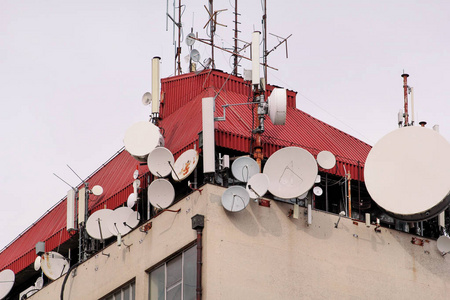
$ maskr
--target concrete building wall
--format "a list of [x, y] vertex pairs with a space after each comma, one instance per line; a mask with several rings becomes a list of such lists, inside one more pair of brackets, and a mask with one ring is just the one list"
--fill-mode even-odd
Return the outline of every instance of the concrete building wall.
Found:
[[[136, 299], [148, 299], [148, 277], [147, 270], [195, 240], [197, 235], [191, 228], [191, 216], [202, 213], [205, 217], [205, 228], [203, 234], [203, 299], [346, 299], [351, 298], [424, 299], [447, 299], [450, 292], [450, 262], [438, 252], [435, 241], [424, 241], [423, 247], [411, 243], [413, 235], [382, 228], [380, 233], [374, 232], [374, 225], [367, 228], [365, 224], [342, 218], [338, 228], [333, 227], [339, 216], [313, 210], [312, 225], [307, 226], [303, 209], [298, 220], [287, 216], [292, 205], [272, 200], [270, 208], [260, 206], [252, 201], [244, 211], [230, 214], [221, 207], [221, 198], [224, 188], [209, 185], [205, 185], [201, 195], [197, 191], [174, 205], [171, 209], [182, 208], [180, 213], [165, 212], [152, 220], [152, 228], [146, 235], [137, 229], [123, 238], [125, 244], [131, 247], [112, 245], [104, 250], [108, 257], [100, 253], [79, 266], [75, 277], [70, 276], [66, 285], [64, 299], [99, 299], [128, 281], [136, 279]], [[31, 299], [59, 299], [62, 277], [34, 295]]]

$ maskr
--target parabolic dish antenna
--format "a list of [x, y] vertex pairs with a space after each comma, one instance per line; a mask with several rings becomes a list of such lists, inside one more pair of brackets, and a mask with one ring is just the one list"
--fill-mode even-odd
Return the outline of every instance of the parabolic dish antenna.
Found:
[[174, 164], [174, 158], [172, 153], [167, 148], [163, 147], [157, 147], [150, 153], [147, 159], [147, 164], [150, 171], [154, 176], [161, 177], [166, 177], [172, 172], [172, 168]]
[[316, 186], [316, 187], [313, 188], [313, 193], [317, 196], [321, 196], [323, 193], [323, 191], [321, 187]]
[[443, 235], [437, 239], [437, 246], [438, 250], [442, 253], [446, 253], [450, 252], [450, 237]]
[[176, 181], [181, 181], [188, 177], [194, 170], [196, 168], [198, 161], [199, 156], [197, 151], [193, 149], [189, 149], [182, 154], [180, 156], [176, 161], [174, 164], [174, 168], [175, 174], [172, 170], [172, 178]]
[[271, 94], [268, 98], [268, 113], [271, 120], [274, 125], [284, 125], [286, 120], [287, 100], [287, 94], [286, 89], [280, 88], [274, 88]]
[[11, 269], [6, 269], [0, 272], [0, 299], [2, 299], [7, 296], [9, 292], [10, 292], [14, 284], [15, 280], [15, 274]]
[[249, 179], [254, 175], [260, 172], [260, 169], [258, 164], [255, 160], [251, 158], [246, 156], [244, 156], [237, 158], [233, 163], [231, 169], [233, 176], [238, 180], [244, 182], [248, 182]]
[[157, 179], [152, 182], [148, 188], [148, 198], [150, 202], [154, 207], [159, 208], [165, 209], [171, 205], [175, 197], [175, 191], [172, 185], [168, 180], [162, 179]]
[[267, 193], [269, 185], [269, 179], [267, 175], [262, 173], [257, 173], [250, 178], [247, 184], [246, 189], [249, 194], [250, 198], [255, 199], [262, 197]]
[[127, 201], [127, 207], [132, 208], [133, 208], [137, 201], [137, 195], [135, 193], [132, 193], [128, 196]]
[[135, 211], [133, 211], [129, 216], [126, 221], [126, 224], [131, 227], [134, 228], [138, 225], [140, 220], [140, 216], [139, 212]]
[[127, 207], [118, 207], [113, 211], [109, 217], [110, 221], [108, 225], [108, 228], [111, 233], [112, 234], [116, 236], [119, 234], [124, 235], [131, 231], [132, 227], [127, 224], [127, 221], [130, 215], [134, 213], [134, 212], [131, 208]]
[[137, 179], [133, 181], [133, 188], [137, 190], [140, 186], [141, 183], [139, 179]]
[[158, 127], [150, 122], [141, 121], [134, 124], [130, 127], [126, 131], [124, 140], [125, 148], [134, 158], [142, 162], [146, 162], [148, 154], [158, 145], [160, 138], [160, 132]]
[[41, 277], [39, 277], [35, 282], [34, 286], [38, 289], [39, 289], [39, 290], [43, 288], [44, 282], [43, 278]]
[[201, 61], [200, 60], [200, 54], [198, 50], [194, 49], [190, 52], [190, 57], [192, 61], [197, 62]]
[[195, 42], [195, 34], [193, 33], [189, 33], [186, 37], [186, 42], [187, 46], [192, 46]]
[[228, 211], [233, 212], [237, 212], [241, 211], [246, 208], [249, 203], [250, 198], [249, 194], [246, 189], [240, 186], [233, 186], [224, 191], [222, 195], [221, 201], [224, 208]]
[[38, 271], [41, 267], [41, 256], [37, 256], [34, 262], [34, 267], [35, 271]]
[[99, 185], [95, 185], [91, 190], [91, 191], [95, 196], [99, 196], [103, 194], [103, 188]]
[[146, 92], [142, 97], [142, 104], [146, 106], [150, 104], [152, 100], [152, 96], [150, 92]]
[[88, 219], [86, 223], [86, 229], [89, 235], [93, 238], [98, 240], [110, 238], [112, 234], [109, 230], [110, 215], [114, 212], [110, 209], [102, 209], [93, 213]]
[[51, 252], [44, 253], [42, 256], [41, 266], [42, 270], [47, 277], [52, 280], [56, 280], [63, 275], [69, 270], [70, 265], [66, 258], [62, 255], [56, 252]]
[[269, 190], [272, 194], [280, 198], [286, 199], [290, 199], [298, 197], [312, 188], [318, 173], [318, 167], [315, 159], [307, 150], [296, 147], [286, 147], [275, 152], [267, 161], [264, 168], [263, 173], [267, 175], [270, 181]]
[[336, 162], [336, 160], [335, 155], [328, 151], [322, 151], [318, 153], [317, 158], [317, 162], [321, 168], [326, 169], [331, 169], [335, 166]]
[[133, 173], [133, 178], [136, 179], [138, 178], [139, 174], [139, 170], [135, 170]]
[[423, 220], [433, 217], [447, 207], [450, 202], [450, 144], [437, 132], [427, 128], [410, 126], [398, 129], [391, 132], [378, 141], [369, 153], [365, 165], [364, 173], [367, 189], [373, 200], [395, 218], [407, 221], [416, 221]]

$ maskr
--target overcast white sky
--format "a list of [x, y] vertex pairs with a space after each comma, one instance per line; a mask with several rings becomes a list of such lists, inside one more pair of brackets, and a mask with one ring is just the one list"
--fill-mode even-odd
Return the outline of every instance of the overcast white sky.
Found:
[[[174, 73], [174, 47], [172, 43], [172, 24], [166, 29], [166, 1], [142, 0], [114, 1], [87, 0], [61, 1], [0, 0], [0, 124], [1, 128], [0, 185], [1, 196], [0, 221], [0, 250], [65, 195], [69, 187], [55, 177], [54, 172], [75, 187], [80, 181], [68, 168], [67, 163], [84, 179], [122, 147], [125, 130], [135, 122], [148, 119], [149, 109], [141, 104], [142, 93], [151, 90], [151, 57], [162, 57], [161, 76], [168, 77]], [[384, 135], [396, 128], [398, 110], [403, 106], [402, 71], [410, 74], [408, 82], [415, 90], [417, 121], [426, 120], [429, 126], [439, 123], [441, 134], [450, 141], [449, 98], [447, 91], [450, 82], [450, 1], [391, 1], [268, 1], [268, 32], [284, 37], [293, 34], [288, 41], [289, 59], [285, 59], [285, 47], [281, 46], [269, 55], [269, 64], [280, 71], [269, 70], [268, 82], [298, 91], [296, 107], [372, 145]], [[250, 0], [239, 3], [241, 39], [250, 42], [252, 30], [261, 30], [261, 1]], [[204, 38], [208, 37], [203, 27], [208, 19], [204, 0], [186, 6], [182, 19], [184, 35], [192, 29]], [[232, 47], [233, 1], [215, 0], [214, 9], [229, 9], [218, 16], [218, 23], [228, 24], [227, 28], [217, 28], [216, 45], [226, 47]], [[216, 67], [227, 72], [231, 71], [229, 54], [215, 50]], [[210, 48], [197, 43], [193, 46], [201, 52], [202, 60], [210, 56]], [[271, 49], [278, 43], [276, 38], [269, 35], [267, 48]], [[250, 62], [242, 61], [241, 66], [251, 69]], [[183, 58], [189, 53], [183, 41]], [[183, 60], [183, 69], [187, 72], [187, 63]], [[172, 12], [172, 0], [168, 7]]]

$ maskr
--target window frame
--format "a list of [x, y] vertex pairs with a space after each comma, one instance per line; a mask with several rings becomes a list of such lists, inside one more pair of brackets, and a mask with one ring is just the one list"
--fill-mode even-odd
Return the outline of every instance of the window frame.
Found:
[[[125, 299], [124, 298], [124, 292], [123, 290], [127, 288], [131, 288], [129, 290], [130, 293], [129, 298], [131, 300], [135, 300], [136, 298], [136, 282], [135, 278], [133, 278], [120, 286], [117, 288], [111, 291], [104, 296], [98, 299], [101, 300], [107, 300], [112, 297], [116, 297], [115, 296], [115, 294], [120, 291], [121, 293], [121, 300]], [[113, 300], [117, 299], [113, 298]]]

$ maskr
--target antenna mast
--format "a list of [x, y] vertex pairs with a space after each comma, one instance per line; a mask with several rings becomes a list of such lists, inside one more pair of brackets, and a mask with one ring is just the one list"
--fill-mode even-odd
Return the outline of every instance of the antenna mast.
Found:
[[265, 82], [267, 85], [267, 55], [268, 57], [267, 48], [267, 11], [266, 7], [267, 3], [266, 0], [264, 0], [263, 14], [262, 23], [263, 21], [263, 56], [264, 76]]
[[211, 48], [211, 65], [212, 69], [215, 69], [214, 49], [214, 41], [215, 25], [215, 21], [214, 19], [215, 15], [213, 9], [213, 0], [209, 0], [209, 5], [210, 23], [210, 39], [212, 47]]
[[405, 121], [404, 126], [409, 126], [408, 117], [408, 92], [407, 77], [409, 77], [409, 75], [405, 73], [401, 75], [403, 78], [404, 97], [404, 119]]
[[238, 66], [238, 54], [237, 56], [238, 50], [238, 33], [240, 32], [238, 29], [238, 24], [240, 24], [240, 22], [238, 22], [238, 15], [239, 15], [237, 6], [238, 2], [239, 1], [235, 0], [235, 9], [234, 13], [235, 17], [234, 24], [235, 22], [234, 35], [234, 55], [233, 53], [234, 61], [234, 67], [231, 74], [237, 76], [238, 74], [237, 70]]

